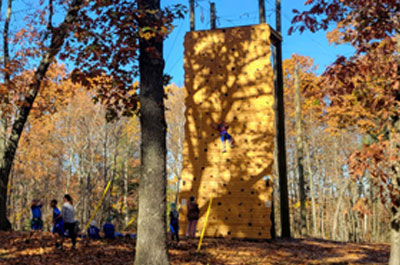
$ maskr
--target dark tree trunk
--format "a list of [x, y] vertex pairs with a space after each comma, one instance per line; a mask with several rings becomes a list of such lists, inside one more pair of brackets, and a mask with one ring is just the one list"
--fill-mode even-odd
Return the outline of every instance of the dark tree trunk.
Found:
[[[289, 202], [287, 182], [286, 148], [285, 135], [284, 101], [282, 59], [282, 44], [281, 40], [277, 40], [274, 46], [273, 52], [275, 85], [274, 91], [275, 107], [275, 124], [277, 143], [276, 147], [277, 151], [278, 175], [279, 179], [280, 201], [280, 205], [281, 233], [282, 238], [291, 238], [290, 225], [290, 219]], [[276, 31], [281, 34], [281, 0], [276, 0]]]
[[[6, 178], [0, 178], [0, 229], [3, 230], [11, 230], [11, 225], [7, 218], [7, 197], [9, 176], [10, 174], [8, 173]], [[0, 134], [1, 138], [0, 143], [0, 169], [7, 166], [6, 157], [5, 158], [6, 153], [7, 135], [7, 119], [5, 114], [1, 109], [0, 114]], [[9, 58], [8, 41], [9, 25], [11, 17], [12, 4], [12, 0], [8, 0], [7, 7], [7, 14], [6, 19], [4, 24], [3, 37], [3, 66], [6, 70], [9, 66]], [[9, 90], [10, 79], [10, 75], [7, 70], [4, 75], [4, 84]], [[5, 106], [7, 99], [8, 95], [4, 94], [1, 98], [1, 104], [2, 108], [7, 107]], [[8, 171], [9, 173], [11, 169], [11, 165], [9, 165]], [[2, 169], [0, 172], [0, 177], [2, 176]]]
[[[159, 265], [169, 264], [167, 251], [166, 236], [166, 125], [164, 113], [164, 109], [163, 70], [164, 66], [163, 55], [163, 45], [162, 40], [150, 39], [151, 40], [140, 39], [140, 46], [139, 68], [140, 72], [140, 113], [141, 135], [141, 171], [139, 191], [138, 232], [138, 238], [136, 248], [135, 265], [141, 265], [150, 264], [155, 265]], [[160, 10], [160, 0], [138, 0], [140, 10]], [[138, 22], [142, 29], [147, 26], [152, 27], [156, 18], [157, 14], [153, 16], [147, 16]]]
[[73, 0], [67, 13], [64, 22], [58, 27], [56, 32], [52, 36], [50, 47], [45, 53], [34, 75], [33, 79], [25, 96], [25, 102], [22, 104], [15, 117], [11, 132], [4, 149], [0, 151], [0, 226], [0, 230], [9, 230], [11, 227], [6, 215], [7, 211], [6, 207], [7, 193], [7, 188], [10, 172], [21, 134], [31, 109], [39, 90], [40, 86], [49, 66], [59, 52], [70, 29], [77, 16], [83, 0]]

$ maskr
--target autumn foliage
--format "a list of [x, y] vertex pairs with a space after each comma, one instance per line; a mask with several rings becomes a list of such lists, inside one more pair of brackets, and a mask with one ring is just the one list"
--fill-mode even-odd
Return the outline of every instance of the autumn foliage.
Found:
[[[206, 239], [201, 252], [196, 251], [197, 240], [190, 240], [183, 242], [178, 246], [174, 244], [169, 244], [169, 252], [171, 264], [182, 265], [213, 264], [217, 265], [234, 264], [361, 264], [387, 264], [389, 247], [387, 244], [371, 244], [337, 243], [321, 240], [301, 240], [266, 242], [251, 242], [240, 240]], [[69, 264], [114, 264], [131, 264], [134, 254], [135, 239], [123, 238], [113, 241], [95, 241], [79, 240], [80, 247], [76, 250], [63, 252], [55, 250], [52, 245], [52, 237], [49, 233], [37, 234], [31, 237], [26, 233], [17, 232], [12, 234], [2, 232], [0, 236], [0, 264]]]

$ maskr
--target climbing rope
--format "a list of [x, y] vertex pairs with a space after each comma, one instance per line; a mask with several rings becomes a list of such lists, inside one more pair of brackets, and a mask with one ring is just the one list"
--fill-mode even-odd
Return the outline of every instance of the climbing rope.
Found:
[[91, 222], [95, 216], [105, 197], [105, 195], [106, 195], [111, 184], [111, 180], [110, 180], [107, 185], [105, 189], [101, 198], [96, 206], [95, 210], [89, 220], [83, 231], [87, 231], [87, 230], [89, 227]]

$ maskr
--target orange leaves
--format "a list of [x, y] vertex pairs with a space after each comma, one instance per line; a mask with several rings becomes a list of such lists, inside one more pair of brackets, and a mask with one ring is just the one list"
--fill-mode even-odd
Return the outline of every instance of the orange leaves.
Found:
[[[300, 85], [300, 89], [302, 96], [302, 111], [303, 119], [308, 121], [311, 123], [317, 122], [324, 106], [322, 94], [322, 88], [319, 84], [319, 78], [315, 73], [316, 67], [312, 58], [295, 54], [289, 59], [284, 60], [283, 65], [285, 90], [284, 88], [285, 98], [285, 108], [286, 116], [291, 120], [295, 115], [294, 97], [295, 93], [294, 83], [295, 67], [299, 66]], [[291, 123], [287, 128], [288, 133], [290, 134], [294, 133], [294, 128]]]
[[125, 239], [116, 240], [111, 244], [106, 241], [88, 241], [78, 240], [78, 246], [76, 250], [70, 250], [71, 246], [69, 243], [64, 244], [64, 251], [59, 251], [54, 248], [55, 241], [51, 233], [36, 233], [31, 236], [28, 233], [15, 232], [11, 233], [0, 233], [1, 252], [0, 263], [13, 264], [31, 264], [33, 265], [50, 264], [114, 264], [118, 265], [133, 263], [135, 239]]
[[354, 46], [359, 54], [365, 51], [371, 42], [393, 36], [396, 32], [397, 24], [396, 17], [392, 15], [397, 12], [398, 4], [396, 1], [388, 0], [380, 0], [382, 1], [370, 0], [361, 1], [353, 0], [327, 1], [320, 0], [309, 0], [305, 3], [310, 6], [309, 10], [302, 12], [297, 12], [292, 21], [293, 25], [289, 31], [297, 30], [302, 31], [306, 28], [312, 31], [323, 29], [326, 30], [331, 23], [336, 23], [336, 28], [330, 36], [332, 41], [347, 42]]
[[366, 198], [362, 198], [358, 200], [353, 207], [353, 211], [354, 210], [358, 212], [363, 216], [366, 215], [370, 215], [372, 214], [370, 208], [368, 201]]
[[[348, 243], [314, 239], [288, 240], [278, 240], [271, 242], [254, 242], [224, 239], [204, 239], [204, 249], [200, 252], [195, 251], [197, 240], [182, 240], [179, 246], [171, 243], [169, 249], [171, 264], [182, 265], [210, 264], [214, 265], [235, 264], [387, 264], [389, 257], [389, 244]], [[0, 237], [0, 261], [10, 265], [23, 264], [48, 264], [71, 265], [78, 264], [82, 265], [103, 264], [125, 265], [133, 263], [135, 252], [135, 240], [127, 238], [116, 239], [112, 243], [102, 240], [94, 241], [78, 240], [77, 250], [70, 250], [70, 244], [65, 244], [65, 251], [58, 251], [54, 249], [54, 241], [49, 233], [36, 233], [29, 239], [28, 233], [12, 232], [1, 232]]]
[[326, 70], [322, 80], [322, 84], [325, 89], [325, 96], [329, 98], [329, 104], [327, 108], [325, 117], [329, 122], [331, 126], [339, 128], [354, 126], [353, 129], [359, 130], [364, 133], [375, 132], [381, 130], [388, 118], [394, 115], [397, 107], [396, 99], [397, 91], [395, 88], [396, 81], [397, 65], [393, 55], [393, 41], [390, 39], [386, 39], [378, 43], [375, 43], [366, 55], [356, 55], [350, 58], [340, 57], [334, 64]]

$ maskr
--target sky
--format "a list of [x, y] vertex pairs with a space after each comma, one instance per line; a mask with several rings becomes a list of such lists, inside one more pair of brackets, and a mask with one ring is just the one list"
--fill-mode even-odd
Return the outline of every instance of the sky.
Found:
[[[292, 54], [297, 54], [311, 57], [318, 66], [317, 73], [322, 73], [326, 67], [335, 61], [338, 55], [343, 55], [347, 56], [353, 54], [353, 49], [347, 45], [330, 45], [326, 38], [326, 32], [312, 33], [308, 31], [301, 34], [297, 31], [290, 36], [287, 33], [291, 25], [290, 22], [293, 15], [292, 10], [296, 9], [300, 11], [308, 9], [304, 4], [305, 0], [281, 0], [282, 8], [282, 15], [283, 59], [290, 58]], [[228, 27], [257, 24], [259, 23], [258, 10], [258, 0], [214, 0], [216, 7], [217, 27], [221, 28]], [[183, 54], [184, 50], [183, 43], [185, 33], [190, 30], [189, 13], [187, 13], [184, 19], [173, 22], [176, 27], [164, 43], [164, 57], [166, 64], [164, 72], [172, 76], [172, 81], [179, 86], [184, 86]], [[195, 12], [195, 24], [196, 30], [210, 29], [210, 17], [209, 0], [197, 0]], [[266, 0], [265, 4], [267, 20], [268, 24], [275, 28], [275, 0]], [[161, 2], [164, 7], [179, 4], [189, 6], [189, 0], [162, 0]]]
[[[282, 13], [283, 59], [290, 58], [292, 54], [297, 54], [311, 57], [318, 66], [317, 74], [322, 73], [327, 66], [334, 62], [338, 55], [343, 55], [347, 56], [353, 54], [353, 49], [347, 45], [334, 46], [329, 44], [326, 38], [326, 32], [322, 32], [313, 33], [306, 31], [302, 34], [295, 32], [290, 36], [287, 34], [291, 24], [290, 22], [293, 16], [292, 10], [296, 9], [300, 11], [310, 8], [303, 5], [307, 0], [281, 0], [282, 8]], [[218, 28], [257, 24], [259, 23], [258, 10], [258, 0], [196, 0], [195, 16], [196, 20], [196, 30], [210, 29], [210, 1], [214, 1], [216, 5], [217, 25]], [[187, 13], [184, 19], [174, 21], [175, 28], [164, 43], [165, 72], [173, 77], [172, 81], [179, 86], [184, 86], [184, 80], [183, 59], [184, 49], [183, 45], [185, 33], [190, 30], [189, 13]], [[27, 11], [36, 9], [39, 0], [15, 0], [13, 3], [13, 12], [12, 21], [13, 25], [23, 25], [22, 21]], [[272, 27], [275, 27], [275, 0], [265, 0], [265, 4], [267, 21]], [[172, 6], [178, 4], [189, 6], [189, 0], [161, 0], [162, 7]], [[5, 10], [7, 1], [3, 1], [3, 10]], [[59, 16], [60, 21], [64, 16]]]

